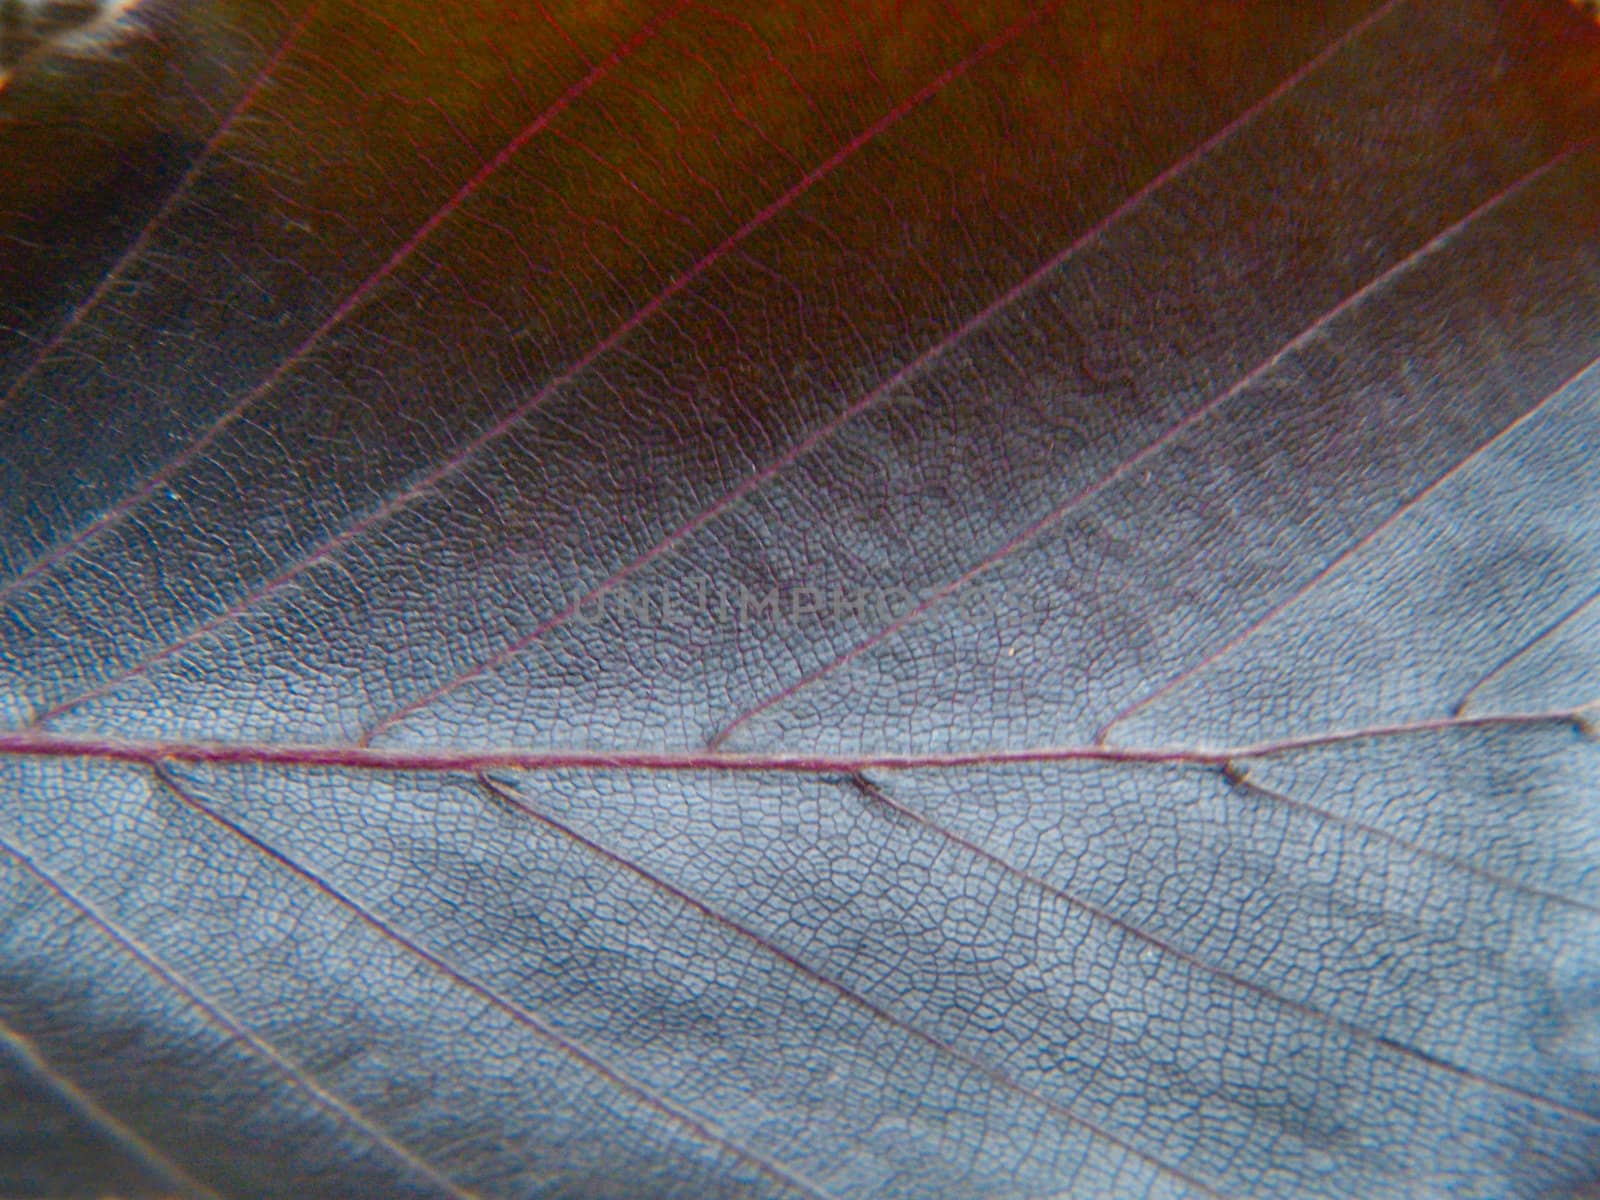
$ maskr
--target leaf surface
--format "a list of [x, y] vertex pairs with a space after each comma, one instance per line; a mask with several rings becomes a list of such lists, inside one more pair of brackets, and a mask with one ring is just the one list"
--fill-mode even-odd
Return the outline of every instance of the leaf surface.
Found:
[[1600, 1189], [1600, 756], [1593, 745], [1600, 614], [1600, 36], [1563, 3], [1011, 4], [227, 5], [136, 5], [11, 54], [0, 120], [0, 721], [0, 1070], [16, 1115], [0, 1127], [0, 1191], [59, 1195], [801, 1197], [1558, 1197]]

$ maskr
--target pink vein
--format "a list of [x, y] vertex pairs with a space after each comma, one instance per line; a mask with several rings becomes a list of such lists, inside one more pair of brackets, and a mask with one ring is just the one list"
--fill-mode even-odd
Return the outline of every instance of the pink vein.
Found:
[[799, 442], [651, 548], [505, 648], [377, 721], [362, 739], [369, 742], [407, 718], [518, 655], [555, 628], [568, 621], [587, 604], [663, 556], [834, 435], [850, 421], [939, 360], [1046, 279], [1115, 224], [1257, 118], [1385, 15], [1400, 0], [1391, 0], [1341, 36], [1248, 109], [1137, 190], [1112, 211], [955, 330]]
[[137, 488], [69, 538], [46, 552], [11, 580], [0, 585], [0, 603], [42, 573], [127, 516], [209, 448], [255, 404], [274, 389], [322, 340], [359, 310], [379, 286], [415, 253], [422, 243], [550, 124], [647, 42], [688, 0], [678, 0], [634, 33], [567, 90], [471, 176], [376, 269], [370, 274], [296, 347], [262, 381], [236, 401], [199, 436]]
[[1516, 180], [1420, 247], [1318, 316], [1311, 324], [1223, 392], [1192, 412], [1147, 445], [1028, 525], [981, 561], [931, 594], [900, 617], [829, 662], [740, 713], [708, 742], [711, 749], [718, 747], [742, 725], [771, 708], [786, 701], [919, 619], [922, 615], [1062, 520], [1068, 513], [1137, 470], [1147, 460], [1162, 453], [1181, 437], [1274, 369], [1286, 357], [1306, 346], [1328, 325], [1423, 258], [1435, 252], [1467, 226], [1573, 156], [1578, 147], [1573, 147]]
[[86, 899], [79, 896], [42, 867], [24, 849], [0, 837], [0, 850], [63, 902], [83, 915], [91, 924], [149, 972], [182, 997], [211, 1024], [251, 1048], [321, 1107], [339, 1115], [412, 1169], [418, 1171], [452, 1195], [467, 1200], [477, 1200], [476, 1194], [439, 1173], [436, 1169], [374, 1125], [365, 1116], [331, 1092], [210, 999], [180, 973], [163, 963], [151, 950]]
[[1430, 1052], [1396, 1040], [1223, 968], [1118, 916], [1104, 908], [1054, 884], [1046, 878], [1012, 864], [1002, 856], [940, 824], [919, 811], [888, 795], [870, 781], [864, 781], [866, 789], [885, 805], [935, 834], [1004, 872], [1132, 938], [1187, 965], [1191, 969], [1361, 1041], [1433, 1067], [1468, 1083], [1500, 1092], [1587, 1123], [1600, 1125], [1600, 1115], [1440, 1058]]
[[865, 129], [742, 225], [739, 229], [671, 282], [561, 373], [490, 426], [458, 448], [450, 458], [338, 534], [320, 544], [288, 568], [194, 630], [105, 682], [44, 712], [36, 719], [43, 722], [136, 676], [231, 621], [434, 489], [458, 472], [481, 451], [516, 427], [524, 418], [623, 341], [701, 275], [879, 136], [1041, 21], [1063, 1], [1051, 0], [936, 78]]
[[222, 1200], [220, 1194], [196, 1180], [153, 1144], [121, 1121], [44, 1059], [28, 1039], [4, 1021], [0, 1019], [0, 1040], [35, 1073], [43, 1078], [78, 1111], [114, 1138], [117, 1143], [148, 1164], [185, 1192], [198, 1194], [216, 1200]]
[[1234, 768], [1228, 772], [1230, 781], [1235, 787], [1293, 811], [1297, 811], [1385, 843], [1414, 856], [1481, 879], [1504, 890], [1522, 893], [1540, 900], [1600, 916], [1600, 904], [1533, 885], [1464, 859], [1429, 849], [1404, 837], [1363, 821], [1344, 816], [1255, 782], [1247, 769]]
[[471, 992], [533, 1032], [562, 1055], [707, 1143], [746, 1163], [783, 1186], [821, 1200], [829, 1200], [828, 1194], [818, 1185], [735, 1140], [606, 1061], [520, 1005], [425, 948], [385, 922], [306, 867], [226, 817], [183, 788], [168, 772], [155, 768], [164, 787], [183, 805], [303, 880], [406, 953], [417, 958], [453, 984]]
[[[155, 234], [187, 196], [210, 160], [244, 113], [252, 107], [305, 29], [315, 18], [322, 7], [322, 0], [312, 0], [293, 24], [251, 82], [222, 120], [170, 193], [147, 221], [136, 237], [84, 300], [74, 308], [62, 326], [40, 348], [0, 397], [0, 410], [8, 408], [26, 384], [121, 280], [127, 271], [144, 253]], [[6, 587], [0, 587], [0, 599], [6, 594]]]
[[1238, 633], [1194, 664], [1142, 699], [1128, 706], [1109, 720], [1095, 737], [1096, 742], [1108, 742], [1116, 726], [1130, 719], [1141, 710], [1161, 700], [1216, 663], [1260, 632], [1281, 614], [1304, 599], [1339, 569], [1356, 557], [1475, 462], [1512, 437], [1515, 432], [1531, 422], [1600, 360], [1595, 358], [1571, 375], [1534, 405], [1400, 506], [1310, 577], [1288, 597], [1269, 608]]
[[1581, 600], [1537, 635], [1507, 655], [1468, 688], [1452, 710], [1453, 715], [1463, 715], [1471, 705], [1475, 694], [1541, 643], [1554, 636], [1562, 629], [1579, 618], [1600, 600], [1600, 588]]
[[1036, 1104], [1182, 1183], [1212, 1197], [1221, 1196], [1214, 1188], [1075, 1112], [1070, 1106], [1037, 1091], [1002, 1070], [925, 1031], [847, 985], [818, 970], [758, 932], [721, 913], [705, 901], [533, 807], [514, 790], [482, 776], [479, 784], [518, 812], [614, 866], [627, 871], [650, 886], [769, 955], [883, 1023], [893, 1026], [941, 1055], [959, 1063], [1001, 1087]]
[[620, 770], [824, 774], [851, 774], [869, 770], [930, 770], [1064, 762], [1102, 762], [1128, 764], [1182, 764], [1216, 769], [1240, 762], [1353, 743], [1458, 731], [1510, 727], [1572, 725], [1587, 737], [1600, 730], [1600, 703], [1575, 708], [1440, 718], [1348, 728], [1222, 747], [1188, 746], [1124, 747], [1090, 744], [918, 753], [752, 753], [711, 750], [638, 750], [374, 747], [369, 745], [230, 742], [173, 739], [133, 740], [46, 732], [35, 727], [0, 732], [0, 755], [90, 759], [139, 763], [184, 762], [226, 766], [255, 764], [387, 772], [480, 772], [492, 770]]

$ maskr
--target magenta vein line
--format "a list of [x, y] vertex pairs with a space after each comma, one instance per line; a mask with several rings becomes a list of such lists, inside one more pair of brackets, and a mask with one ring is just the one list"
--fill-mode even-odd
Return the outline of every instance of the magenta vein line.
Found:
[[139, 674], [235, 619], [385, 521], [433, 491], [464, 468], [477, 454], [515, 428], [533, 411], [618, 345], [711, 267], [883, 133], [1046, 18], [1064, 0], [1052, 0], [938, 76], [858, 134], [817, 167], [813, 169], [653, 297], [561, 373], [454, 452], [450, 458], [218, 614], [148, 657], [86, 692], [58, 704], [37, 719], [45, 721]]
[[1471, 706], [1477, 693], [1496, 678], [1542, 643], [1554, 636], [1562, 629], [1580, 618], [1600, 601], [1600, 589], [1596, 589], [1572, 606], [1538, 634], [1510, 653], [1486, 672], [1465, 691], [1453, 709], [1454, 715], [1464, 715]]
[[952, 332], [753, 475], [642, 554], [505, 648], [377, 721], [366, 733], [364, 740], [373, 740], [395, 725], [511, 659], [573, 617], [583, 607], [660, 558], [828, 440], [852, 420], [934, 364], [1038, 286], [1133, 211], [1259, 117], [1377, 22], [1401, 0], [1392, 0], [1346, 32], [1244, 112], [1143, 185], [1110, 212]]
[[[267, 60], [219, 124], [183, 175], [132, 241], [84, 300], [73, 309], [63, 324], [40, 348], [0, 397], [0, 411], [10, 406], [20, 391], [122, 279], [130, 267], [142, 257], [156, 233], [184, 201], [215, 154], [245, 112], [253, 106], [299, 38], [323, 7], [323, 0], [312, 0], [291, 26]], [[9, 585], [0, 585], [0, 599], [9, 591]]]
[[374, 1124], [367, 1117], [309, 1075], [304, 1069], [283, 1055], [274, 1045], [258, 1037], [93, 903], [75, 892], [37, 862], [33, 854], [0, 836], [0, 850], [60, 900], [83, 917], [139, 965], [162, 982], [215, 1027], [248, 1046], [313, 1101], [361, 1131], [397, 1159], [461, 1200], [479, 1200], [476, 1193], [451, 1180]]
[[1094, 744], [978, 749], [944, 752], [789, 752], [755, 753], [708, 750], [560, 749], [412, 747], [166, 739], [138, 740], [47, 732], [34, 727], [0, 733], [0, 756], [90, 759], [148, 764], [179, 762], [228, 766], [269, 765], [374, 771], [429, 772], [479, 772], [491, 770], [618, 770], [851, 774], [869, 770], [908, 771], [1074, 762], [1195, 766], [1219, 769], [1241, 762], [1358, 742], [1472, 730], [1569, 725], [1591, 738], [1600, 727], [1600, 702], [1567, 709], [1434, 718], [1331, 730], [1226, 746], [1112, 746]]
[[1370, 823], [1303, 800], [1255, 781], [1247, 769], [1234, 769], [1229, 777], [1236, 791], [1255, 796], [1294, 812], [1349, 830], [1423, 860], [1433, 862], [1482, 880], [1499, 889], [1522, 894], [1538, 900], [1600, 916], [1600, 904], [1536, 885], [1451, 854], [1431, 849], [1400, 835]]
[[1469, 1086], [1485, 1088], [1589, 1124], [1600, 1125], [1600, 1115], [1443, 1058], [1417, 1046], [1393, 1038], [1248, 978], [1144, 929], [1112, 911], [1011, 862], [986, 847], [946, 827], [867, 781], [866, 786], [875, 798], [932, 833], [1033, 888], [1055, 898], [1090, 917], [1220, 983], [1338, 1031], [1359, 1042], [1440, 1071]]
[[76, 1110], [109, 1135], [114, 1141], [186, 1193], [198, 1194], [213, 1200], [223, 1200], [221, 1195], [186, 1172], [154, 1144], [122, 1121], [44, 1058], [30, 1040], [4, 1021], [0, 1019], [0, 1040], [38, 1076], [43, 1079]]
[[479, 778], [481, 786], [530, 819], [604, 861], [635, 876], [663, 894], [773, 958], [881, 1022], [894, 1027], [944, 1057], [957, 1062], [999, 1086], [1042, 1107], [1090, 1135], [1150, 1165], [1156, 1171], [1211, 1197], [1221, 1196], [1212, 1186], [1079, 1114], [1072, 1107], [1030, 1087], [1003, 1070], [926, 1031], [848, 985], [821, 971], [765, 936], [717, 910], [711, 904], [569, 826], [541, 812], [515, 791], [486, 778]]
[[640, 28], [577, 81], [485, 163], [371, 273], [347, 295], [319, 325], [266, 376], [211, 423], [203, 433], [162, 466], [140, 486], [66, 540], [50, 549], [0, 588], [0, 602], [113, 525], [118, 524], [202, 454], [276, 386], [328, 336], [357, 312], [385, 281], [406, 262], [433, 233], [516, 156], [518, 152], [631, 55], [647, 43], [688, 0], [680, 0]]
[[1146, 461], [1163, 453], [1182, 437], [1276, 368], [1282, 361], [1314, 340], [1328, 325], [1425, 258], [1439, 250], [1465, 228], [1571, 158], [1579, 147], [1571, 147], [1511, 183], [1424, 244], [1336, 303], [1238, 381], [1174, 424], [1164, 433], [1035, 520], [965, 572], [935, 590], [900, 617], [829, 662], [808, 673], [734, 717], [708, 744], [714, 748], [724, 743], [742, 724], [791, 698], [921, 618], [930, 610], [1062, 521], [1071, 512], [1139, 469]]
[[604, 1059], [578, 1041], [567, 1036], [522, 1005], [518, 1004], [392, 927], [310, 869], [203, 802], [158, 765], [155, 771], [165, 789], [181, 804], [300, 879], [351, 914], [376, 933], [456, 986], [464, 988], [528, 1029], [566, 1058], [685, 1130], [703, 1143], [717, 1148], [788, 1189], [821, 1200], [832, 1200], [829, 1194], [818, 1185], [738, 1141]]
[[1128, 706], [1108, 721], [1096, 736], [1095, 741], [1109, 741], [1116, 727], [1175, 691], [1221, 660], [1260, 632], [1280, 615], [1312, 594], [1323, 582], [1377, 541], [1465, 470], [1514, 436], [1516, 432], [1532, 422], [1558, 397], [1562, 395], [1600, 361], [1597, 357], [1574, 372], [1522, 414], [1393, 511], [1364, 535], [1350, 544], [1284, 599], [1270, 607], [1231, 638], [1140, 700]]

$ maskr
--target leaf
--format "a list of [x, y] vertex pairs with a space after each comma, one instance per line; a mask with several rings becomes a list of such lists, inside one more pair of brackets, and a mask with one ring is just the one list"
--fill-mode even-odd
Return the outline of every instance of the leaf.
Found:
[[1600, 1190], [1600, 757], [1594, 746], [1600, 567], [1600, 37], [1575, 8], [1550, 0], [1217, 4], [379, 5], [191, 3], [84, 10], [8, 52], [0, 148], [0, 426], [0, 1057], [13, 1114], [0, 1125], [0, 1191], [53, 1195], [778, 1197], [1570, 1197]]

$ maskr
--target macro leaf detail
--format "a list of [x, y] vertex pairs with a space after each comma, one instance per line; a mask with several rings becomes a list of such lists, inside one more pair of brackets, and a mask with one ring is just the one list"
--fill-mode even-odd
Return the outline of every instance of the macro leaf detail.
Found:
[[0, 1192], [56, 1195], [612, 1197], [1558, 1197], [1600, 1189], [1600, 326], [1600, 29], [1562, 0], [1206, 4], [374, 5], [148, 2], [0, 14], [0, 793]]

